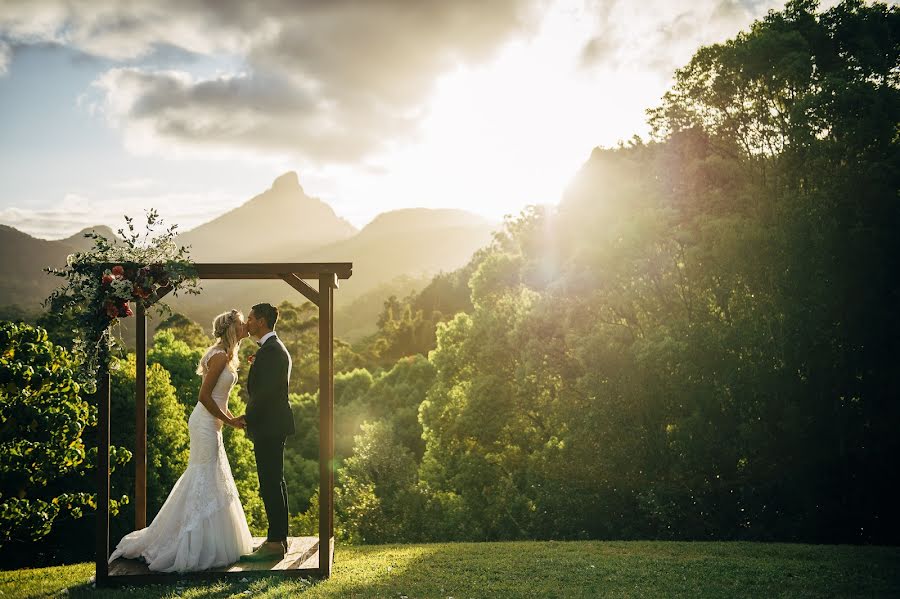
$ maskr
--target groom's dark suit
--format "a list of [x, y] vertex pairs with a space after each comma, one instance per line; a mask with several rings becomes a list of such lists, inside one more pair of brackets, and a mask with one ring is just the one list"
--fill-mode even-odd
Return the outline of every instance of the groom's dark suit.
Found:
[[290, 355], [282, 342], [274, 334], [266, 340], [257, 352], [249, 372], [247, 385], [249, 397], [245, 415], [247, 435], [253, 440], [259, 480], [260, 494], [263, 501], [268, 521], [268, 541], [286, 541], [288, 532], [288, 496], [283, 474], [283, 456], [286, 437], [295, 433], [293, 418], [288, 399], [288, 384], [292, 363]]

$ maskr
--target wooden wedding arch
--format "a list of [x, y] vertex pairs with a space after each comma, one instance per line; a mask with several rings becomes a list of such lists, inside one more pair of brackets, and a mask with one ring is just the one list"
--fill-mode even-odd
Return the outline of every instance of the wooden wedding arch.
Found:
[[[195, 265], [199, 279], [282, 279], [319, 308], [319, 456], [320, 472], [318, 537], [290, 537], [288, 554], [278, 563], [240, 563], [218, 569], [182, 574], [151, 573], [141, 562], [119, 558], [108, 565], [110, 553], [109, 527], [110, 472], [109, 468], [111, 387], [109, 371], [98, 374], [98, 492], [96, 538], [96, 586], [150, 583], [158, 583], [176, 579], [241, 578], [252, 572], [266, 571], [288, 576], [316, 576], [327, 578], [331, 575], [334, 555], [334, 422], [333, 343], [334, 294], [339, 279], [348, 279], [352, 273], [352, 263], [201, 263]], [[139, 306], [135, 312], [136, 326], [136, 381], [135, 398], [136, 437], [134, 457], [136, 471], [135, 484], [135, 530], [146, 527], [146, 484], [147, 428], [146, 374], [147, 354], [145, 309]], [[318, 281], [318, 290], [311, 286], [306, 280]]]

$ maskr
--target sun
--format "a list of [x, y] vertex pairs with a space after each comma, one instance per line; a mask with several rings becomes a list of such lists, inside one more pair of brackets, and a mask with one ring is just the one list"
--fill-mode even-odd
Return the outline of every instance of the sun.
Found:
[[459, 67], [438, 77], [416, 140], [385, 157], [385, 197], [403, 198], [412, 205], [461, 207], [498, 219], [507, 214], [517, 214], [525, 205], [557, 203], [566, 186], [597, 145], [612, 145], [644, 130], [644, 106], [636, 98], [653, 97], [660, 84], [640, 74], [581, 70], [578, 57], [591, 33], [590, 25], [566, 14], [546, 20], [539, 32], [530, 38], [509, 42], [491, 61], [476, 67]]

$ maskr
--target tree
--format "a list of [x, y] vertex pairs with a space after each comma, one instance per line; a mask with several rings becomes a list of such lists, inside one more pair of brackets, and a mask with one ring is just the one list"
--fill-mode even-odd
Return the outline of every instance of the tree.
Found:
[[[151, 522], [164, 502], [175, 483], [187, 467], [189, 452], [189, 437], [185, 412], [176, 396], [167, 371], [157, 363], [147, 367], [147, 521]], [[113, 358], [110, 367], [111, 383], [110, 432], [111, 443], [133, 449], [135, 440], [135, 395], [136, 363], [134, 354], [128, 354], [126, 358]], [[111, 520], [111, 542], [114, 546], [121, 537], [134, 529], [134, 508], [130, 507], [122, 510], [117, 518]], [[134, 469], [125, 469], [112, 475], [110, 482], [113, 496], [120, 493], [133, 497], [135, 486]]]
[[[0, 546], [12, 541], [35, 541], [49, 534], [57, 520], [79, 517], [96, 508], [96, 495], [88, 491], [93, 485], [84, 478], [96, 461], [96, 450], [86, 445], [83, 436], [96, 424], [97, 410], [84, 397], [77, 381], [78, 357], [49, 341], [46, 330], [26, 324], [0, 322], [0, 474]], [[121, 466], [131, 455], [118, 447], [111, 447], [111, 467]], [[128, 498], [110, 502], [114, 514]]]
[[174, 339], [186, 343], [190, 348], [195, 349], [207, 348], [212, 345], [212, 341], [201, 326], [183, 314], [175, 313], [163, 320], [156, 328], [156, 334], [162, 331], [170, 331]]
[[361, 343], [362, 351], [374, 365], [389, 368], [399, 359], [415, 355], [426, 356], [436, 345], [435, 329], [437, 324], [448, 320], [461, 311], [470, 312], [472, 308], [468, 281], [478, 262], [478, 256], [468, 264], [455, 272], [435, 275], [429, 284], [418, 293], [412, 293], [401, 300], [392, 294], [385, 302], [376, 322], [378, 330]]
[[415, 486], [416, 480], [416, 462], [411, 452], [397, 442], [390, 424], [383, 421], [363, 424], [361, 434], [355, 437], [354, 454], [346, 460], [340, 476], [342, 484], [336, 499], [339, 512], [349, 540], [366, 543], [387, 543], [410, 539], [410, 535], [415, 533], [409, 525], [414, 513], [421, 511]]
[[419, 413], [427, 443], [418, 481], [440, 505], [462, 507], [467, 537], [717, 538], [895, 542], [900, 526], [885, 473], [900, 446], [890, 427], [900, 416], [895, 396], [899, 331], [896, 313], [900, 251], [894, 236], [900, 222], [896, 124], [900, 121], [899, 9], [848, 1], [817, 15], [813, 2], [790, 2], [729, 42], [699, 50], [651, 118], [658, 134], [654, 141], [595, 151], [556, 210], [534, 208], [511, 220], [479, 258], [470, 281], [474, 311], [439, 327], [437, 349], [429, 355], [438, 374]]
[[[892, 313], [899, 293], [896, 278], [900, 257], [894, 235], [900, 220], [896, 196], [898, 187], [896, 123], [900, 120], [900, 8], [848, 0], [818, 15], [815, 2], [795, 0], [729, 42], [702, 49], [676, 76], [676, 86], [651, 117], [658, 132], [701, 131], [719, 156], [730, 146], [732, 159], [752, 176], [747, 207], [768, 248], [756, 269], [736, 268], [731, 272], [752, 284], [745, 307], [759, 315], [744, 321], [747, 332], [768, 331], [769, 369], [743, 368], [738, 378], [744, 389], [762, 388], [744, 377], [755, 371], [770, 390], [752, 404], [767, 425], [754, 427], [770, 449], [747, 458], [741, 477], [756, 466], [790, 481], [791, 491], [770, 489], [782, 497], [765, 499], [755, 491], [758, 521], [773, 519], [773, 514], [795, 513], [793, 533], [808, 538], [889, 538], [900, 526], [894, 510], [875, 499], [891, 494], [881, 473], [898, 447], [886, 424], [900, 416], [896, 402], [885, 401], [896, 389], [895, 360], [900, 329]], [[764, 311], [754, 306], [756, 297], [766, 302]], [[826, 529], [838, 537], [815, 536]], [[827, 489], [817, 481], [834, 480]]]

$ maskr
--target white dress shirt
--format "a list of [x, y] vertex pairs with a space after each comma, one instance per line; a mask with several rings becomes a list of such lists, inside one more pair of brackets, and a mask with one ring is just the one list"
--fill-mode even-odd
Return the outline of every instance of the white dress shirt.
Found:
[[270, 331], [259, 339], [259, 341], [257, 342], [260, 347], [271, 337], [275, 336], [277, 334], [273, 331]]

